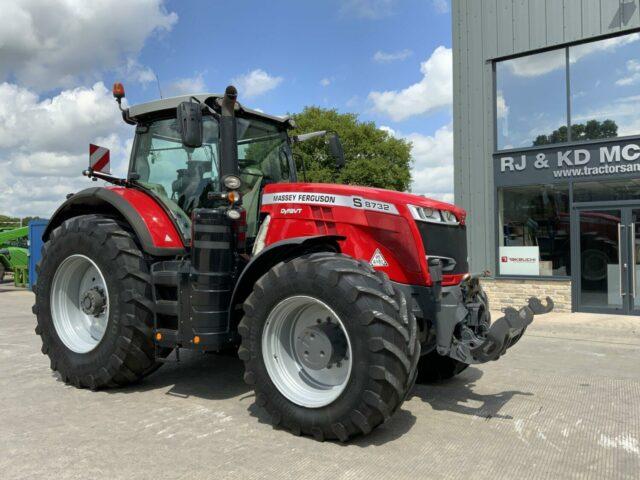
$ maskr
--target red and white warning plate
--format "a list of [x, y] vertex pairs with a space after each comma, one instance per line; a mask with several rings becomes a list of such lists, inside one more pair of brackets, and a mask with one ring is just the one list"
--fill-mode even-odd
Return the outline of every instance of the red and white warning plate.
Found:
[[92, 144], [90, 144], [89, 153], [90, 151], [90, 159], [89, 166], [91, 170], [108, 174], [110, 174], [110, 152], [107, 148]]

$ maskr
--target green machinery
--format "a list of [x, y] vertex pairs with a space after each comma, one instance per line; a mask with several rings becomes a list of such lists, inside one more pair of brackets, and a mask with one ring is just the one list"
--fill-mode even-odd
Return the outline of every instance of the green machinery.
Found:
[[28, 248], [27, 250], [28, 226], [12, 229], [0, 230], [0, 282], [2, 282], [7, 271], [13, 272], [15, 285], [21, 287], [26, 287], [28, 284]]

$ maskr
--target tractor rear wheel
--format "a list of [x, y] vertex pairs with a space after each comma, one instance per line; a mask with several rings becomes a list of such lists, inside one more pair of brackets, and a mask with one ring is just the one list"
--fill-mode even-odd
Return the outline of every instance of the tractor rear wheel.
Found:
[[49, 356], [52, 369], [58, 371], [64, 381], [77, 387], [94, 389], [113, 386], [123, 386], [137, 381], [157, 368], [152, 337], [152, 318], [151, 288], [148, 266], [131, 233], [114, 219], [96, 215], [85, 215], [69, 219], [53, 231], [49, 240], [44, 245], [42, 259], [37, 268], [38, 274], [34, 312], [37, 317], [36, 333], [41, 336], [43, 353]]
[[344, 441], [353, 436], [367, 433], [389, 418], [400, 406], [415, 382], [420, 349], [415, 318], [408, 309], [404, 294], [393, 286], [386, 275], [376, 271], [367, 263], [338, 253], [323, 252], [310, 254], [277, 264], [255, 283], [253, 292], [244, 303], [245, 315], [238, 328], [243, 340], [238, 354], [245, 364], [245, 381], [254, 386], [257, 404], [266, 408], [275, 426], [282, 426], [297, 434], [313, 435], [317, 440], [336, 439]]

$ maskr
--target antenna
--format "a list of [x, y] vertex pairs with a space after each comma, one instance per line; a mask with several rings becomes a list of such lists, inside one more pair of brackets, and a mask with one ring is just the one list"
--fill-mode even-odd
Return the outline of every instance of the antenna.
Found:
[[155, 71], [154, 70], [154, 75], [156, 79], [157, 85], [157, 86], [159, 93], [160, 99], [163, 99], [159, 77]]

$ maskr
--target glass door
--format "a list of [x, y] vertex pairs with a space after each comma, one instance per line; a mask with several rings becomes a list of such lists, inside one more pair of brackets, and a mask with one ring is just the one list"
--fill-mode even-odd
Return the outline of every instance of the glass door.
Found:
[[622, 208], [594, 208], [578, 209], [577, 214], [579, 249], [578, 267], [574, 275], [574, 283], [578, 290], [577, 300], [579, 309], [585, 311], [626, 313], [627, 308], [628, 282], [626, 255], [627, 226], [623, 218], [624, 213]]
[[629, 228], [629, 265], [630, 265], [628, 282], [630, 286], [629, 298], [630, 312], [636, 315], [640, 314], [640, 287], [639, 283], [640, 277], [640, 208], [631, 208], [629, 214], [630, 219]]

